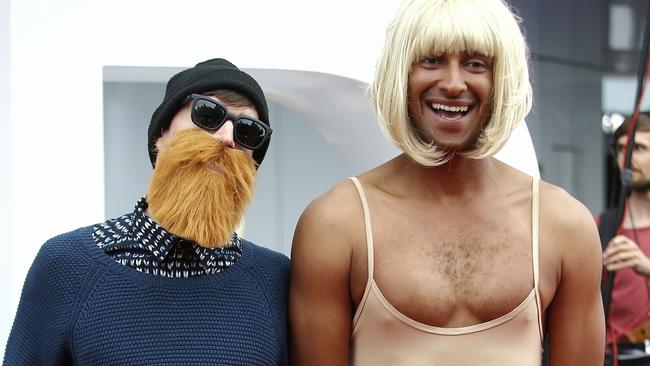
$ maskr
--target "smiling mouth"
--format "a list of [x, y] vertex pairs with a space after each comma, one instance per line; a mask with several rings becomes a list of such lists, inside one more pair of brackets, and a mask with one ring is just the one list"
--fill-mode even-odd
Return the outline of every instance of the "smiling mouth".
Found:
[[457, 120], [461, 119], [467, 115], [471, 111], [473, 107], [466, 105], [448, 105], [437, 103], [429, 103], [429, 108], [438, 116], [443, 119], [450, 120]]

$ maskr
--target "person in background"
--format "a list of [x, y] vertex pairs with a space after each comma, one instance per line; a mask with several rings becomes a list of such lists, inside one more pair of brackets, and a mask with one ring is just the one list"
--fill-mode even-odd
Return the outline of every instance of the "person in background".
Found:
[[[606, 269], [615, 273], [607, 322], [607, 345], [617, 345], [617, 353], [631, 357], [645, 357], [650, 366], [650, 257], [650, 184], [650, 112], [641, 112], [638, 118], [631, 163], [632, 176], [626, 203], [626, 211], [621, 229], [616, 236], [608, 242], [603, 253], [603, 263]], [[613, 139], [619, 170], [623, 169], [625, 148], [628, 140], [627, 134], [630, 127], [631, 116], [627, 116], [619, 128], [614, 132]], [[603, 222], [609, 222], [607, 218], [613, 214], [614, 209], [601, 214], [598, 219]], [[611, 359], [612, 355], [608, 353], [608, 364], [612, 363]]]

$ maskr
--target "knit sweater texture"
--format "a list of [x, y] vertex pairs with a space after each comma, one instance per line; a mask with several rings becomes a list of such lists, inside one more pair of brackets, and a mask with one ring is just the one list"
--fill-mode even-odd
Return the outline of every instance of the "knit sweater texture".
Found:
[[223, 272], [188, 278], [168, 278], [142, 273], [118, 263], [98, 248], [91, 236], [91, 227], [85, 227], [50, 239], [42, 246], [27, 276], [5, 354], [4, 365], [281, 365], [287, 363], [287, 301], [290, 260], [285, 256], [243, 240], [242, 256], [238, 262]]

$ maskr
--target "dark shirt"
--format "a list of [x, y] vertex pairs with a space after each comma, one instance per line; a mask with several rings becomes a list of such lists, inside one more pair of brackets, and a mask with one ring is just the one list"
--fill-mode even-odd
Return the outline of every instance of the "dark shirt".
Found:
[[202, 366], [209, 365], [273, 366], [287, 364], [287, 306], [289, 271], [289, 261], [287, 257], [242, 239], [242, 254], [236, 264], [219, 273], [185, 278], [172, 278], [145, 274], [116, 262], [99, 248], [92, 237], [90, 226], [50, 239], [42, 246], [25, 280], [20, 302], [6, 348], [4, 365], [91, 365], [95, 366], [134, 365]]
[[215, 248], [208, 248], [202, 247], [195, 242], [175, 235], [167, 231], [148, 215], [146, 198], [142, 198], [138, 202], [133, 212], [114, 219], [108, 220], [93, 227], [92, 234], [94, 240], [98, 247], [119, 263], [145, 273], [168, 277], [190, 277], [221, 272], [237, 262], [242, 252], [242, 242], [236, 233], [233, 233], [229, 244], [223, 247]]

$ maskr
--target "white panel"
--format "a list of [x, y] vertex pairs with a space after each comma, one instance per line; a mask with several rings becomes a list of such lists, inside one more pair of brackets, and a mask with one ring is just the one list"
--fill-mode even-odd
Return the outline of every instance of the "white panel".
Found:
[[507, 143], [495, 156], [496, 158], [525, 173], [536, 178], [540, 178], [540, 174], [538, 165], [538, 161], [531, 137], [525, 121], [523, 121], [516, 127]]
[[147, 151], [147, 134], [149, 122], [153, 112], [163, 98], [164, 90], [164, 83], [118, 83], [105, 83], [104, 92], [104, 136], [105, 194], [105, 218], [113, 218], [131, 211], [134, 207], [137, 200], [145, 194], [152, 170]]
[[635, 48], [634, 41], [636, 38], [634, 33], [636, 25], [636, 18], [634, 15], [634, 10], [630, 4], [618, 3], [610, 3], [609, 20], [609, 33], [608, 42], [610, 50], [621, 51], [629, 51]]
[[[621, 76], [609, 75], [602, 78], [602, 101], [603, 111], [608, 112], [619, 112], [625, 114], [631, 114], [634, 110], [634, 106], [637, 90], [637, 80], [635, 76]], [[641, 104], [641, 110], [650, 110], [650, 100], [647, 90]]]

